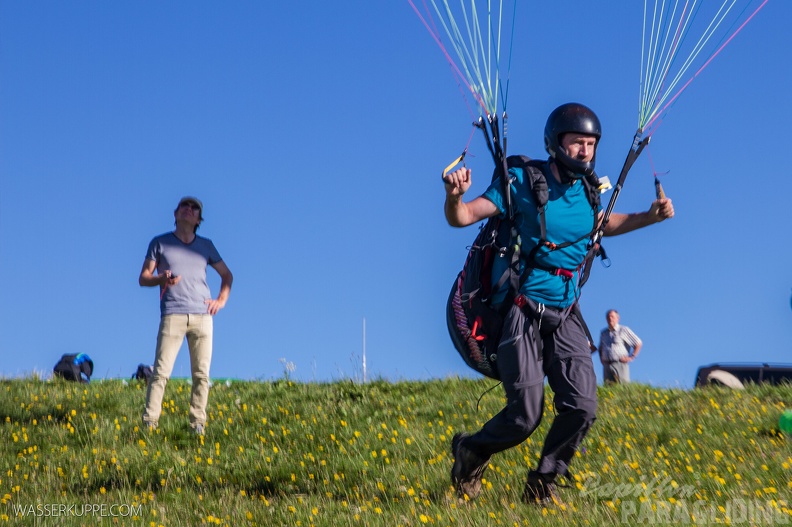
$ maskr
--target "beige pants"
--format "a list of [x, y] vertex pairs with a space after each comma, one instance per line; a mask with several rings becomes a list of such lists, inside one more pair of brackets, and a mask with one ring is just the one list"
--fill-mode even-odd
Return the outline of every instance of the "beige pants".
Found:
[[620, 362], [610, 362], [605, 364], [603, 368], [603, 376], [605, 382], [616, 383], [629, 383], [630, 379], [629, 364]]
[[199, 425], [204, 426], [206, 422], [206, 410], [209, 388], [209, 372], [212, 354], [213, 328], [213, 317], [207, 314], [198, 314], [182, 315], [163, 315], [159, 328], [153, 373], [148, 386], [143, 421], [148, 424], [157, 424], [161, 413], [165, 387], [171, 375], [178, 353], [185, 338], [187, 338], [190, 355], [192, 386], [189, 419], [191, 427]]

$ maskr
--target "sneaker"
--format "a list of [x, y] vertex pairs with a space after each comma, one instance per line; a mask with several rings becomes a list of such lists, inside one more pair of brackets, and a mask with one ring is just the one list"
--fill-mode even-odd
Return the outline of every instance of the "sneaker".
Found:
[[158, 428], [158, 423], [156, 422], [144, 422], [144, 426], [147, 431], [153, 432], [157, 430]]
[[554, 482], [555, 474], [542, 474], [536, 471], [529, 471], [522, 498], [525, 503], [541, 505], [562, 505], [563, 503], [557, 491], [557, 484]]
[[489, 461], [489, 457], [485, 458], [481, 457], [473, 452], [462, 444], [465, 438], [469, 437], [469, 434], [463, 433], [457, 433], [452, 440], [451, 448], [454, 459], [454, 463], [451, 472], [451, 480], [460, 498], [464, 498], [465, 494], [470, 499], [474, 499], [481, 493], [482, 479], [482, 475], [487, 466]]
[[204, 426], [201, 424], [196, 424], [191, 430], [194, 435], [199, 436], [203, 436], [204, 434]]

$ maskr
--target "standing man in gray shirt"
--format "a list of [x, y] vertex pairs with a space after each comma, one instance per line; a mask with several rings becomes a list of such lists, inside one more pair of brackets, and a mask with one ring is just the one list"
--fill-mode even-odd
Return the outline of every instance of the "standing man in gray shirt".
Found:
[[599, 351], [601, 361], [603, 365], [603, 375], [605, 382], [618, 383], [630, 383], [629, 364], [637, 357], [642, 345], [642, 340], [629, 328], [619, 324], [620, 317], [616, 309], [610, 309], [605, 316], [609, 326], [601, 331]]
[[[188, 196], [181, 199], [174, 213], [176, 230], [157, 236], [150, 242], [138, 283], [144, 287], [159, 287], [161, 318], [159, 327], [153, 373], [148, 386], [143, 420], [148, 429], [155, 429], [158, 425], [165, 388], [171, 374], [179, 350], [186, 336], [190, 353], [192, 385], [189, 419], [192, 432], [202, 436], [206, 426], [206, 410], [209, 388], [209, 372], [212, 354], [213, 330], [213, 316], [226, 305], [231, 288], [233, 277], [211, 240], [197, 235], [196, 231], [203, 220], [203, 204], [198, 198]], [[206, 279], [206, 266], [212, 266], [222, 279], [218, 298], [212, 298]]]

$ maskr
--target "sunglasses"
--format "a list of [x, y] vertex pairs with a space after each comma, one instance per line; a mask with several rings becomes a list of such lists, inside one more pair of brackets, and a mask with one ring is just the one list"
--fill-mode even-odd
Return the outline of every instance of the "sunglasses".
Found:
[[194, 211], [201, 211], [200, 206], [194, 203], [190, 202], [185, 202], [180, 204], [180, 208], [183, 207], [188, 207], [192, 209]]

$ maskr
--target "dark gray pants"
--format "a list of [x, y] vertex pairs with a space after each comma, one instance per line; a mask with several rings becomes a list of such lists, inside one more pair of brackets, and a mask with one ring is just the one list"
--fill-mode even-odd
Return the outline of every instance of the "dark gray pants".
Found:
[[537, 470], [542, 473], [567, 475], [570, 461], [594, 421], [597, 407], [596, 394], [596, 379], [587, 337], [581, 322], [573, 312], [564, 321], [560, 312], [551, 308], [544, 309], [539, 330], [542, 346], [537, 346], [536, 327], [515, 304], [506, 317], [497, 356], [498, 368], [507, 398], [507, 406], [486, 423], [480, 431], [466, 439], [465, 446], [485, 457], [518, 445], [527, 439], [541, 422], [544, 403], [544, 381], [545, 375], [553, 392], [556, 416], [547, 435]]

